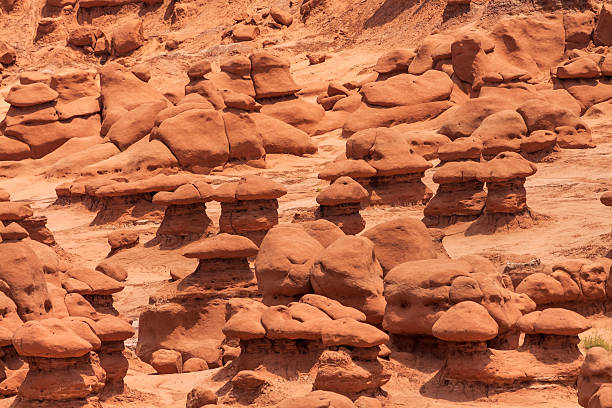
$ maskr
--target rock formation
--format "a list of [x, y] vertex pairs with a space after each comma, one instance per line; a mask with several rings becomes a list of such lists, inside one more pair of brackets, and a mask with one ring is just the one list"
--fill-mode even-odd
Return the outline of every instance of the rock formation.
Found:
[[206, 202], [211, 201], [213, 193], [212, 187], [204, 181], [197, 181], [193, 183], [183, 184], [171, 192], [162, 191], [154, 195], [152, 199], [152, 203], [158, 205], [167, 205], [162, 222], [157, 231], [157, 236], [160, 240], [161, 247], [170, 247], [180, 245], [187, 242], [198, 240], [204, 235], [211, 232], [212, 226], [212, 222], [206, 213]]
[[612, 359], [608, 350], [601, 347], [593, 347], [588, 350], [579, 373], [577, 385], [578, 391], [578, 403], [583, 407], [598, 407], [605, 408], [610, 406], [609, 401], [610, 384], [612, 384]]
[[479, 180], [482, 164], [474, 161], [460, 161], [456, 162], [449, 162], [438, 168], [434, 174], [433, 181], [440, 185], [434, 196], [427, 204], [424, 210], [424, 222], [429, 226], [445, 226], [460, 221], [470, 221], [479, 217], [484, 209], [487, 194], [484, 190], [484, 182]]
[[542, 272], [534, 273], [524, 278], [516, 287], [516, 291], [528, 296], [540, 307], [546, 307], [557, 306], [567, 308], [588, 315], [604, 310], [609, 302], [612, 292], [612, 287], [607, 283], [612, 272], [612, 261], [607, 258], [596, 258], [592, 259], [567, 259], [553, 264], [549, 273]]
[[92, 185], [90, 190], [86, 187], [86, 193], [89, 198], [87, 204], [90, 210], [97, 211], [97, 215], [92, 222], [93, 225], [109, 223], [116, 223], [120, 224], [131, 223], [139, 219], [162, 220], [166, 205], [153, 203], [152, 199], [155, 194], [162, 191], [172, 191], [189, 181], [189, 177], [177, 175], [169, 176], [159, 174], [152, 177], [128, 182], [110, 181], [100, 186]]
[[480, 232], [493, 231], [516, 226], [525, 228], [533, 224], [532, 216], [527, 204], [527, 195], [524, 187], [525, 179], [538, 171], [535, 165], [523, 158], [520, 154], [513, 152], [504, 152], [497, 155], [494, 159], [482, 164], [477, 180], [481, 182], [486, 182], [487, 194], [483, 215], [470, 227], [476, 233]]
[[[432, 195], [431, 191], [421, 180], [426, 170], [432, 167], [430, 163], [414, 152], [408, 141], [392, 129], [376, 128], [362, 131], [355, 134], [348, 139], [346, 145], [346, 153], [347, 161], [342, 160], [332, 163], [322, 170], [318, 177], [333, 180], [341, 176], [350, 176], [365, 187], [370, 195], [370, 205], [377, 205], [385, 204], [394, 205], [407, 205], [423, 203], [427, 202]], [[371, 169], [376, 170], [375, 174], [371, 174]]]
[[369, 198], [368, 192], [358, 183], [349, 177], [340, 177], [333, 182], [330, 186], [324, 189], [317, 195], [316, 200], [320, 205], [316, 213], [316, 217], [328, 220], [339, 226], [344, 233], [354, 235], [362, 231], [365, 227], [365, 221], [359, 213], [362, 206]]
[[[349, 395], [367, 390], [376, 390], [390, 379], [390, 374], [378, 358], [379, 346], [388, 341], [388, 336], [377, 328], [354, 318], [363, 320], [364, 316], [356, 310], [321, 296], [306, 295], [298, 302], [293, 302], [286, 306], [266, 306], [254, 300], [232, 299], [228, 304], [227, 320], [223, 330], [228, 338], [240, 339], [241, 356], [234, 363], [241, 370], [249, 370], [258, 365], [266, 366], [273, 361], [275, 354], [280, 353], [284, 362], [280, 365], [288, 367], [278, 371], [280, 375], [287, 370], [301, 372], [306, 372], [316, 366], [312, 388]], [[276, 371], [274, 366], [269, 366], [269, 370]]]
[[136, 352], [138, 356], [145, 361], [151, 361], [153, 353], [161, 349], [171, 350], [179, 352], [185, 362], [194, 357], [206, 361], [208, 367], [215, 368], [222, 364], [222, 345], [224, 338], [222, 331], [226, 304], [229, 298], [249, 298], [257, 296], [257, 286], [247, 258], [257, 255], [258, 249], [254, 243], [245, 237], [222, 233], [214, 237], [201, 239], [188, 245], [184, 250], [184, 257], [198, 259], [198, 265], [195, 271], [184, 278], [167, 284], [150, 298], [151, 305], [140, 315], [139, 336]]
[[23, 359], [28, 362], [29, 370], [18, 392], [18, 397], [26, 401], [31, 400], [56, 401], [59, 405], [60, 401], [73, 400], [77, 403], [86, 403], [87, 399], [94, 396], [100, 392], [104, 386], [106, 375], [100, 364], [98, 356], [92, 351], [100, 349], [101, 341], [86, 323], [72, 319], [58, 319], [52, 318], [39, 321], [32, 321], [25, 324], [16, 331], [12, 341], [16, 350]]
[[283, 186], [272, 180], [259, 176], [246, 176], [238, 181], [226, 183], [214, 190], [213, 199], [221, 203], [221, 215], [219, 221], [219, 228], [221, 232], [247, 236], [257, 244], [261, 243], [268, 230], [278, 223], [278, 199], [288, 192]]

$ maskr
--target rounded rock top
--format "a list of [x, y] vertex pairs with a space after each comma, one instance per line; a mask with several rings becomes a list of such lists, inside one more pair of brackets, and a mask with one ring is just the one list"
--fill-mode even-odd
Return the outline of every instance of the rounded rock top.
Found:
[[258, 251], [258, 247], [249, 239], [242, 236], [223, 233], [210, 238], [206, 238], [192, 243], [187, 246], [182, 254], [187, 258], [210, 259], [226, 259], [245, 258], [257, 255]]
[[366, 189], [361, 186], [358, 182], [349, 177], [340, 177], [329, 186], [321, 191], [317, 196], [316, 200], [320, 205], [333, 206], [345, 204], [352, 204], [359, 203], [367, 199], [369, 195]]
[[480, 342], [490, 340], [496, 337], [499, 329], [498, 325], [488, 312], [485, 307], [478, 303], [471, 301], [465, 301], [456, 304], [443, 313], [432, 327], [432, 334], [437, 338], [445, 341], [458, 342]]
[[519, 179], [528, 177], [536, 173], [537, 167], [518, 153], [514, 152], [502, 152], [488, 162], [483, 163], [482, 172], [478, 180], [485, 182], [500, 182], [515, 179]]
[[4, 227], [0, 226], [0, 236], [3, 241], [12, 241], [25, 239], [29, 236], [28, 232], [20, 225], [14, 222], [13, 222], [8, 225]]
[[583, 316], [571, 310], [560, 308], [551, 308], [541, 311], [536, 311], [525, 315], [520, 318], [517, 323], [518, 328], [523, 332], [527, 334], [540, 334], [570, 336], [575, 336], [589, 329], [592, 325]]

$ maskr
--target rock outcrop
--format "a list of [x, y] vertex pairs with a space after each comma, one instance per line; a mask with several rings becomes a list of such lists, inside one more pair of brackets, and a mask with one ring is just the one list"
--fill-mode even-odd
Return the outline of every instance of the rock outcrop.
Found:
[[206, 181], [201, 180], [182, 185], [170, 192], [161, 191], [153, 196], [152, 203], [167, 206], [164, 214], [164, 218], [157, 231], [157, 236], [162, 247], [172, 247], [200, 239], [204, 235], [212, 232], [212, 222], [206, 213], [206, 202], [212, 201], [213, 189]]
[[474, 161], [459, 161], [455, 162], [449, 162], [438, 168], [434, 174], [433, 181], [440, 185], [434, 196], [427, 204], [424, 210], [424, 222], [429, 226], [445, 226], [457, 222], [474, 220], [481, 215], [485, 205], [487, 194], [484, 190], [484, 182], [479, 180], [482, 164]]
[[320, 205], [316, 212], [316, 217], [328, 220], [339, 226], [344, 233], [354, 235], [362, 231], [365, 227], [365, 221], [362, 217], [359, 212], [363, 205], [367, 203], [369, 196], [368, 192], [358, 183], [349, 177], [341, 177], [332, 182], [330, 186], [322, 190], [316, 197], [317, 202]]
[[261, 243], [268, 230], [278, 223], [278, 199], [286, 194], [287, 190], [277, 182], [260, 176], [246, 176], [238, 181], [226, 183], [214, 190], [213, 199], [221, 203], [221, 215], [219, 221], [219, 228], [221, 232], [247, 236], [257, 244]]
[[163, 349], [179, 352], [185, 362], [192, 358], [198, 358], [204, 360], [209, 368], [215, 368], [222, 365], [222, 345], [225, 337], [221, 330], [225, 319], [225, 307], [229, 298], [249, 298], [257, 296], [257, 284], [247, 258], [255, 256], [258, 251], [257, 246], [246, 237], [222, 233], [214, 237], [201, 239], [186, 246], [184, 250], [184, 257], [199, 259], [196, 270], [184, 278], [167, 284], [150, 298], [150, 305], [140, 316], [138, 344], [136, 350], [138, 356], [145, 361], [152, 361], [154, 352]]

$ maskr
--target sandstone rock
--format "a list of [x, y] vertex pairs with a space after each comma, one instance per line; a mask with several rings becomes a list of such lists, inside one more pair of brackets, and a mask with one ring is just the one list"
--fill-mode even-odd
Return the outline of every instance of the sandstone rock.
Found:
[[416, 54], [413, 50], [405, 49], [397, 49], [383, 54], [378, 60], [374, 68], [375, 71], [381, 74], [392, 74], [396, 73], [407, 72], [409, 66]]
[[264, 147], [263, 138], [259, 131], [256, 123], [252, 116], [245, 112], [237, 112], [227, 111], [222, 114], [229, 147], [229, 160], [242, 161], [252, 161], [264, 159], [266, 154]]
[[256, 389], [268, 383], [269, 382], [266, 376], [256, 371], [248, 370], [242, 370], [232, 378], [231, 382], [234, 387], [245, 390], [249, 390]]
[[527, 334], [544, 334], [566, 336], [575, 336], [587, 330], [591, 327], [590, 323], [582, 316], [575, 312], [566, 309], [556, 308], [549, 308], [542, 311], [538, 311], [527, 314], [520, 318], [517, 324], [521, 331]]
[[21, 319], [25, 321], [40, 319], [48, 316], [49, 311], [49, 297], [47, 288], [43, 273], [43, 265], [30, 245], [24, 241], [1, 241], [0, 246], [4, 261], [0, 266], [0, 277], [10, 289], [11, 298], [17, 306], [17, 311]]
[[262, 314], [267, 308], [263, 303], [250, 299], [245, 299], [235, 298], [229, 300], [226, 306], [226, 321], [222, 332], [229, 338], [236, 338], [242, 340], [248, 340], [264, 338], [266, 334], [266, 330], [261, 323], [261, 318]]
[[612, 12], [604, 5], [603, 5], [599, 14], [597, 24], [593, 33], [593, 41], [595, 45], [601, 45], [605, 46], [612, 45], [612, 31], [609, 26], [612, 24]]
[[6, 98], [6, 102], [14, 106], [21, 107], [28, 107], [38, 105], [57, 100], [59, 94], [47, 85], [39, 82], [27, 85], [16, 85], [11, 88]]
[[19, 221], [24, 219], [33, 215], [33, 211], [29, 204], [18, 202], [2, 201], [4, 202], [0, 202], [0, 221]]
[[0, 64], [6, 65], [10, 65], [16, 62], [16, 53], [14, 48], [10, 45], [4, 41], [0, 41]]
[[138, 244], [139, 240], [139, 234], [137, 231], [127, 230], [116, 230], [109, 234], [108, 238], [108, 242], [110, 246], [112, 251], [117, 251], [121, 249], [128, 248], [132, 247]]
[[301, 130], [309, 134], [313, 134], [319, 123], [323, 118], [325, 113], [321, 106], [307, 102], [299, 98], [293, 98], [280, 101], [276, 101], [273, 103], [264, 103], [260, 111], [264, 114], [280, 120]]
[[326, 407], [335, 408], [354, 408], [355, 406], [350, 399], [340, 394], [328, 391], [322, 391], [313, 391], [302, 397], [294, 397], [286, 399], [277, 405], [276, 408], [322, 408]]
[[131, 72], [138, 78], [144, 82], [148, 82], [151, 78], [151, 73], [148, 65], [144, 63], [140, 63], [135, 65], [131, 67]]
[[604, 385], [612, 382], [612, 360], [609, 351], [601, 347], [593, 347], [588, 350], [578, 376], [578, 403], [584, 407], [589, 407], [589, 402], [593, 396]]
[[0, 135], [0, 161], [18, 161], [26, 159], [31, 157], [32, 153], [30, 148], [27, 144], [15, 139]]
[[316, 216], [326, 219], [339, 226], [342, 231], [346, 234], [356, 234], [362, 231], [365, 226], [365, 222], [359, 213], [362, 202], [367, 202], [369, 195], [367, 191], [358, 183], [349, 177], [340, 177], [333, 182], [330, 186], [323, 190], [317, 195], [316, 199], [320, 206], [317, 212]]
[[97, 344], [91, 344], [88, 339], [97, 339], [87, 324], [80, 322], [61, 319], [50, 318], [44, 320], [27, 322], [15, 332], [13, 339], [13, 344], [18, 353], [23, 356], [54, 358], [60, 358], [79, 357], [100, 346], [100, 342], [98, 338]]
[[498, 332], [498, 326], [485, 308], [478, 303], [470, 301], [464, 301], [454, 305], [445, 312], [436, 322], [432, 328], [432, 334], [441, 340], [457, 342], [478, 342], [490, 340], [497, 336]]
[[448, 100], [453, 86], [452, 80], [445, 73], [434, 70], [430, 70], [419, 76], [407, 74], [399, 74], [381, 82], [375, 82], [364, 85], [361, 90], [365, 102], [371, 105], [388, 107], [412, 105], [417, 105], [430, 102]]
[[312, 292], [310, 281], [310, 271], [316, 257], [323, 248], [321, 244], [304, 231], [299, 225], [279, 225], [272, 228], [261, 243], [259, 252], [255, 262], [255, 268], [259, 289], [263, 296], [263, 302], [268, 305], [287, 304], [292, 301], [297, 300], [303, 295]]
[[318, 220], [302, 222], [300, 224], [306, 232], [318, 241], [323, 247], [327, 247], [337, 239], [345, 235], [343, 231], [335, 224], [325, 219], [320, 219]]
[[128, 111], [140, 106], [144, 103], [162, 101], [168, 103], [165, 97], [151, 85], [142, 81], [124, 67], [114, 62], [108, 62], [100, 70], [100, 88], [102, 97], [102, 101], [106, 112], [110, 109], [124, 109]]
[[141, 47], [144, 41], [142, 20], [138, 19], [130, 19], [119, 24], [112, 34], [112, 48], [114, 53], [119, 56], [124, 56]]
[[452, 223], [458, 219], [470, 220], [480, 215], [484, 208], [487, 195], [484, 191], [484, 183], [478, 179], [481, 169], [481, 163], [470, 161], [462, 161], [458, 162], [448, 162], [437, 170], [433, 178], [434, 182], [440, 184], [435, 196], [427, 204], [424, 213], [429, 225]]
[[187, 74], [190, 79], [199, 79], [204, 77], [204, 76], [212, 71], [212, 68], [210, 62], [206, 60], [200, 60], [189, 67]]
[[579, 48], [585, 48], [591, 41], [591, 37], [594, 27], [594, 20], [595, 14], [589, 10], [582, 13], [570, 13], [564, 14], [563, 19], [565, 33], [566, 49]]
[[202, 359], [193, 357], [195, 358], [190, 358], [183, 363], [182, 373], [186, 373], [193, 372], [204, 371], [208, 369], [208, 365], [206, 361]]
[[315, 293], [337, 300], [347, 306], [353, 307], [366, 314], [368, 323], [374, 324], [381, 323], [385, 305], [382, 293], [382, 269], [374, 254], [374, 244], [366, 238], [347, 236], [340, 238], [320, 252], [313, 265], [310, 280]]
[[318, 363], [318, 370], [315, 379], [314, 386], [316, 389], [342, 393], [355, 393], [367, 390], [375, 390], [389, 381], [391, 373], [387, 370], [377, 361], [353, 361], [347, 351], [343, 350], [335, 351], [328, 350], [323, 352]]
[[108, 139], [117, 145], [118, 148], [123, 151], [128, 147], [149, 134], [155, 123], [155, 119], [157, 115], [162, 109], [166, 108], [166, 103], [162, 102], [155, 102], [142, 105], [125, 114], [111, 126], [107, 134]]
[[229, 146], [222, 118], [217, 111], [196, 109], [184, 112], [162, 122], [157, 131], [152, 134], [150, 138], [161, 140], [176, 156], [181, 166], [192, 169], [210, 169], [225, 164], [229, 156]]
[[392, 127], [404, 123], [412, 123], [424, 121], [438, 117], [440, 114], [454, 105], [448, 101], [438, 101], [406, 106], [384, 107], [376, 107], [363, 104], [357, 109], [353, 111], [346, 121], [343, 127], [343, 136], [348, 137], [357, 132], [362, 130], [383, 127]]
[[274, 56], [266, 52], [259, 52], [250, 56], [251, 64], [252, 67], [251, 72], [256, 93], [258, 99], [283, 96], [288, 96], [294, 94], [301, 89], [294, 81], [289, 71], [290, 63], [283, 59]]
[[263, 114], [255, 113], [252, 116], [262, 137], [266, 153], [292, 154], [300, 156], [307, 154], [313, 154], [317, 151], [317, 147], [308, 134], [280, 120]]
[[370, 240], [374, 243], [374, 249], [376, 256], [385, 274], [394, 267], [405, 262], [426, 259], [432, 259], [437, 257], [437, 255], [431, 238], [424, 224], [416, 218], [408, 217], [401, 217], [394, 220], [385, 222], [365, 231], [362, 235]]
[[118, 263], [114, 262], [110, 260], [104, 260], [96, 266], [96, 270], [101, 272], [110, 277], [116, 280], [121, 282], [126, 280], [128, 276], [128, 272]]
[[259, 27], [253, 25], [239, 24], [232, 28], [232, 37], [235, 42], [248, 41], [252, 41], [258, 36], [260, 32]]
[[186, 408], [201, 408], [208, 405], [216, 405], [218, 398], [215, 392], [203, 384], [199, 384], [189, 392], [188, 396], [187, 394]]
[[7, 225], [0, 228], [0, 236], [3, 241], [18, 241], [23, 239], [29, 237], [28, 233], [25, 229], [15, 222], [11, 222], [11, 223]]
[[281, 9], [282, 8], [276, 7], [271, 7], [270, 10], [270, 15], [274, 20], [274, 21], [287, 27], [291, 25], [293, 21], [293, 17], [290, 13], [289, 11]]
[[173, 350], [161, 349], [156, 351], [152, 355], [151, 364], [158, 374], [169, 374], [182, 373], [182, 358], [180, 353]]

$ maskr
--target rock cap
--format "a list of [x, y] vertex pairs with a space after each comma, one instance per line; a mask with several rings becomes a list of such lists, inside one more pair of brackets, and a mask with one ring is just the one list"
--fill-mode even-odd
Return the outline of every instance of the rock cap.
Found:
[[182, 255], [188, 258], [207, 259], [226, 259], [245, 258], [257, 255], [258, 251], [258, 247], [249, 239], [242, 236], [222, 233], [213, 237], [199, 240], [188, 245]]

